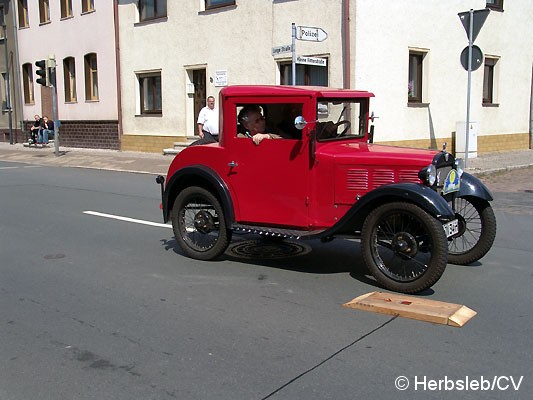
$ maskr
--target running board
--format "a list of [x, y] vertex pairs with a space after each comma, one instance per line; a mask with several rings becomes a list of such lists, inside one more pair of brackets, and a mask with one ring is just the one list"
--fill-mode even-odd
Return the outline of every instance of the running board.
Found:
[[326, 230], [317, 230], [309, 231], [303, 230], [285, 229], [272, 227], [258, 226], [247, 225], [233, 224], [231, 229], [235, 232], [250, 233], [257, 234], [269, 237], [273, 237], [291, 239], [304, 239], [319, 238], [321, 233], [322, 233]]

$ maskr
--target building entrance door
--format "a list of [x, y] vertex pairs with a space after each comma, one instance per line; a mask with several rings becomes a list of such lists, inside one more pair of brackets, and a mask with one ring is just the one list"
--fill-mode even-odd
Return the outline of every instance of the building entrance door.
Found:
[[193, 119], [194, 135], [197, 136], [198, 135], [197, 122], [198, 115], [200, 111], [206, 104], [206, 70], [204, 69], [193, 70], [194, 97], [194, 112]]

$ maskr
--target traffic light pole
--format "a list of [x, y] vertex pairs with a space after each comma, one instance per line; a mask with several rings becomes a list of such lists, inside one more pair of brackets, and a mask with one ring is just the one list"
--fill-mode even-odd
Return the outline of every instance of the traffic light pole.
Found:
[[57, 101], [57, 96], [56, 73], [56, 64], [55, 55], [52, 54], [48, 56], [48, 61], [47, 66], [48, 70], [49, 80], [52, 90], [52, 103], [53, 111], [54, 133], [54, 141], [55, 155], [59, 157], [59, 133], [57, 116], [57, 108], [58, 110]]
[[[53, 116], [54, 126], [54, 140], [55, 156], [59, 156], [59, 134], [57, 116], [57, 94], [55, 78], [53, 78], [52, 93]], [[54, 66], [51, 70], [52, 74], [55, 75], [55, 68]]]

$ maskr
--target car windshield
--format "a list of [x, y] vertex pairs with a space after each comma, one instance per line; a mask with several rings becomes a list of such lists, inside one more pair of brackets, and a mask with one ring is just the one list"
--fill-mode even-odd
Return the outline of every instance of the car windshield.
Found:
[[317, 106], [317, 116], [316, 133], [318, 141], [341, 140], [347, 138], [361, 137], [366, 134], [367, 108], [367, 99], [319, 99]]

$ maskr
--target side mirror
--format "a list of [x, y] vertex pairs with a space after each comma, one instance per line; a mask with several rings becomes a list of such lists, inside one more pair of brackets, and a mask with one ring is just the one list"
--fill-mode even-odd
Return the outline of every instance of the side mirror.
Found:
[[303, 116], [297, 116], [294, 121], [294, 126], [297, 128], [295, 129], [302, 130], [307, 124], [307, 122]]

